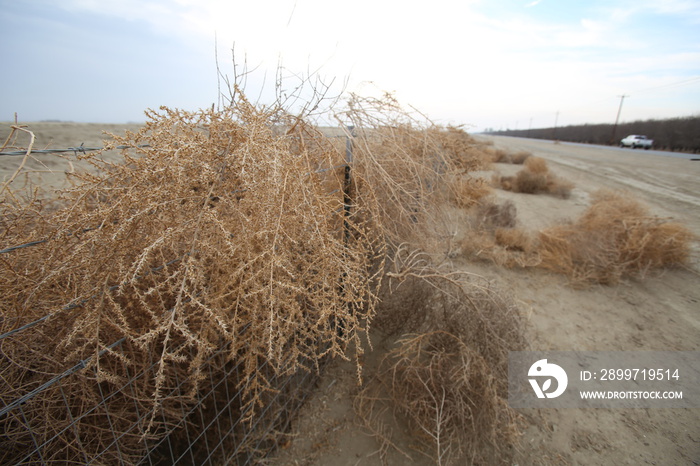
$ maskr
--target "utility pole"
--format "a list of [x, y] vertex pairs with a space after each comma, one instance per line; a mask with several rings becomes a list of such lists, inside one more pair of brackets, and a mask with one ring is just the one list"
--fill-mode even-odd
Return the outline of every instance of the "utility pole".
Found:
[[620, 116], [623, 103], [625, 98], [630, 96], [628, 95], [620, 95], [620, 103], [615, 123], [613, 127], [612, 133], [610, 141], [610, 145], [614, 145], [615, 144], [615, 140], [616, 132], [619, 121]]
[[556, 134], [557, 130], [558, 119], [559, 115], [559, 111], [557, 111], [556, 114], [555, 119], [555, 123], [553, 131], [553, 138], [554, 142], [557, 142]]

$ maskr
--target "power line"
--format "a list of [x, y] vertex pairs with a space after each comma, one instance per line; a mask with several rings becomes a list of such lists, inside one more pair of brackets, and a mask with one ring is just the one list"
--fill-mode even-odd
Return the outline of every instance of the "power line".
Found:
[[695, 76], [695, 77], [676, 82], [653, 87], [639, 90], [633, 92], [633, 94], [639, 94], [661, 89], [677, 87], [681, 87], [685, 85], [691, 84], [696, 82], [700, 82], [700, 76]]
[[[103, 146], [98, 148], [86, 147], [82, 144], [78, 147], [70, 147], [66, 149], [49, 149], [31, 150], [30, 154], [43, 154], [74, 152], [75, 154], [79, 153], [83, 153], [106, 150]], [[27, 150], [18, 150], [16, 151], [10, 151], [0, 152], [0, 156], [22, 156], [27, 154]], [[113, 149], [120, 150], [132, 148], [147, 148], [152, 146], [145, 144], [144, 145], [132, 146], [122, 145], [114, 147]]]

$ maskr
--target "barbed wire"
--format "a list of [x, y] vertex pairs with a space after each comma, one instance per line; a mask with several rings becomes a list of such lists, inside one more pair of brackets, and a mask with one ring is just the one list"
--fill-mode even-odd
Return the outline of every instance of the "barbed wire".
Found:
[[[152, 145], [146, 144], [133, 146], [129, 145], [121, 145], [109, 148], [105, 147], [85, 147], [83, 142], [78, 147], [74, 147], [51, 149], [32, 149], [29, 151], [26, 150], [0, 151], [0, 156], [23, 156], [28, 154], [42, 154], [65, 153], [73, 152], [76, 156], [79, 153], [83, 153], [94, 152], [106, 150], [122, 150], [134, 148], [150, 148]], [[348, 135], [334, 135], [330, 136], [325, 136], [330, 139], [339, 138], [346, 138]]]
[[[89, 363], [95, 356], [90, 356], [88, 358], [81, 360], [76, 364], [38, 387], [0, 409], [0, 419], [2, 418], [11, 411], [31, 399], [39, 393], [45, 390], [61, 380], [62, 379], [74, 373], [87, 367]], [[127, 338], [123, 337], [100, 351], [97, 355], [98, 358], [125, 342]]]
[[29, 151], [25, 150], [8, 151], [0, 152], [0, 156], [21, 156], [29, 154], [42, 154], [61, 153], [72, 152], [76, 155], [80, 153], [96, 152], [108, 149], [121, 150], [133, 148], [147, 148], [152, 146], [146, 144], [134, 146], [122, 145], [111, 148], [101, 147], [84, 147], [84, 142], [80, 146], [61, 149], [33, 149]]

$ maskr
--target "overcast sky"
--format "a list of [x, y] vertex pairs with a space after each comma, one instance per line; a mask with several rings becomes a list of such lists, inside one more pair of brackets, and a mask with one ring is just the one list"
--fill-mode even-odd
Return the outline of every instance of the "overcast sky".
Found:
[[144, 121], [144, 109], [164, 105], [192, 110], [218, 103], [217, 58], [221, 72], [233, 77], [231, 48], [239, 65], [246, 59], [250, 73], [245, 91], [256, 100], [262, 88], [271, 91], [280, 63], [286, 76], [318, 70], [318, 76], [332, 85], [332, 93], [355, 92], [363, 95], [390, 90], [404, 105], [412, 105], [440, 124], [457, 124], [475, 132], [488, 127], [521, 129], [583, 123], [615, 122], [621, 95], [626, 95], [620, 121], [700, 115], [700, 0], [435, 0], [411, 1], [357, 0], [340, 2], [323, 0], [0, 0], [1, 65], [0, 82], [0, 120], [10, 121], [16, 111], [22, 121], [53, 119], [86, 122], [113, 122]]

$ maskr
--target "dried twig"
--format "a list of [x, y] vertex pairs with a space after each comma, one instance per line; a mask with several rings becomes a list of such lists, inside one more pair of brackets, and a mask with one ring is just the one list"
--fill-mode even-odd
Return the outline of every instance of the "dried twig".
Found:
[[[5, 181], [0, 189], [0, 196], [5, 191], [8, 186], [12, 183], [22, 170], [28, 158], [30, 157], [33, 146], [35, 142], [35, 136], [33, 132], [29, 130], [22, 126], [16, 125], [11, 125], [12, 131], [20, 131], [28, 133], [30, 136], [30, 141], [28, 145], [27, 150], [19, 166], [6, 182]], [[8, 138], [8, 142], [9, 140], [12, 134]]]

